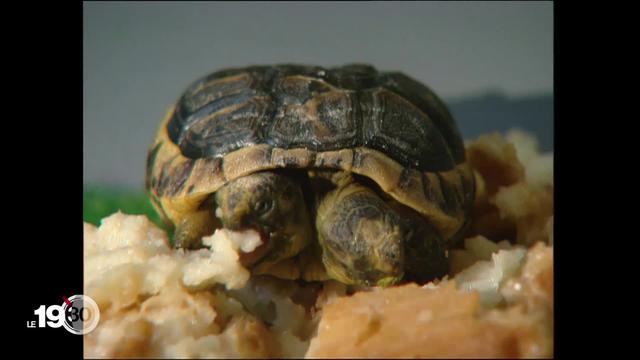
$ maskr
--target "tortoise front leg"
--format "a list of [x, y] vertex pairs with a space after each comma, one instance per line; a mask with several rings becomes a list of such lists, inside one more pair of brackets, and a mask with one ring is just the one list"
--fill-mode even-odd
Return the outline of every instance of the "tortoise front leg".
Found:
[[321, 198], [317, 210], [316, 225], [319, 244], [322, 249], [322, 260], [329, 276], [346, 284], [387, 286], [403, 280], [405, 263], [405, 239], [410, 233], [408, 223], [401, 218], [398, 213], [369, 188], [355, 182], [348, 176], [336, 176], [331, 180], [338, 186]]
[[179, 248], [191, 249], [191, 250], [205, 247], [202, 243], [202, 237], [210, 235], [216, 230], [214, 229], [221, 227], [220, 223], [213, 214], [210, 206], [206, 206], [201, 210], [191, 214], [186, 217], [176, 226], [173, 237], [174, 243], [174, 247]]
[[446, 254], [446, 245], [438, 231], [427, 220], [411, 209], [392, 200], [387, 202], [381, 198], [370, 188], [358, 183], [347, 173], [335, 173], [331, 174], [319, 174], [318, 178], [324, 178], [337, 187], [321, 196], [317, 210], [316, 224], [319, 245], [322, 250], [322, 260], [329, 276], [346, 284], [388, 286], [404, 280], [423, 283], [445, 275], [448, 269], [448, 260]]

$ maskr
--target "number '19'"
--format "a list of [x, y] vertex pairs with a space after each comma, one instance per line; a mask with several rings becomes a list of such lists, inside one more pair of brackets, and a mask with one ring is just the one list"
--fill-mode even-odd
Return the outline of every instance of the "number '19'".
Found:
[[[50, 327], [57, 328], [63, 325], [64, 319], [64, 314], [62, 310], [62, 306], [58, 305], [52, 305], [47, 308], [45, 305], [41, 305], [39, 308], [34, 311], [34, 314], [38, 316], [38, 327], [42, 328], [47, 325]], [[45, 321], [48, 319], [50, 321]]]

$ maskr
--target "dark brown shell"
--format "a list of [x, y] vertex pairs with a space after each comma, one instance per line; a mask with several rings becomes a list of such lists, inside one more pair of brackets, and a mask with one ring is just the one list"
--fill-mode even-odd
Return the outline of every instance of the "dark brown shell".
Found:
[[455, 123], [444, 105], [430, 89], [400, 73], [379, 73], [373, 67], [365, 65], [352, 65], [330, 69], [311, 66], [281, 65], [277, 66], [258, 66], [217, 72], [202, 79], [190, 86], [177, 103], [176, 110], [168, 125], [170, 139], [179, 146], [184, 155], [193, 159], [204, 157], [221, 157], [230, 152], [246, 146], [265, 144], [284, 149], [305, 148], [318, 152], [357, 147], [366, 147], [381, 151], [404, 165], [424, 171], [442, 171], [451, 169], [464, 160], [464, 148]]

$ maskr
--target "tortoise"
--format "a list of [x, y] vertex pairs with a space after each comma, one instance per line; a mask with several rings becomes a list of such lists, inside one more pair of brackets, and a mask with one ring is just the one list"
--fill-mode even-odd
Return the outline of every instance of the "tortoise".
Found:
[[473, 173], [465, 158], [464, 146], [456, 124], [445, 105], [428, 87], [400, 72], [380, 72], [369, 64], [352, 64], [330, 68], [309, 65], [280, 64], [226, 69], [208, 75], [192, 83], [167, 112], [148, 153], [145, 183], [151, 202], [165, 223], [173, 229], [174, 247], [190, 249], [201, 247], [201, 239], [221, 226], [234, 230], [255, 229], [264, 241], [254, 252], [241, 255], [241, 262], [256, 274], [270, 274], [283, 278], [311, 280], [334, 279], [346, 284], [370, 286], [387, 286], [406, 281], [427, 281], [445, 274], [448, 268], [448, 249], [460, 239], [468, 224], [475, 188]]

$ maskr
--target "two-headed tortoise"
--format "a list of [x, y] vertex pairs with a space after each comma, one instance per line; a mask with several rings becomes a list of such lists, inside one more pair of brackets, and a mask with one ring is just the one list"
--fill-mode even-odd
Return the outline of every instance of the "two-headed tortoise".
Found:
[[399, 72], [379, 72], [370, 65], [353, 64], [335, 68], [295, 65], [255, 66], [218, 71], [193, 83], [168, 112], [149, 151], [146, 174], [146, 186], [155, 207], [166, 223], [174, 227], [174, 239], [176, 247], [195, 248], [201, 245], [201, 239], [221, 226], [234, 230], [255, 229], [261, 234], [263, 245], [241, 259], [256, 274], [270, 274], [287, 278], [322, 279], [327, 276], [348, 284], [387, 286], [402, 280], [425, 281], [444, 274], [448, 265], [447, 248], [459, 238], [468, 220], [475, 189], [473, 173], [465, 160], [464, 146], [456, 124], [442, 101], [427, 87]]

